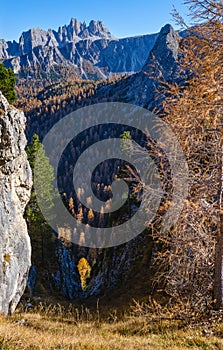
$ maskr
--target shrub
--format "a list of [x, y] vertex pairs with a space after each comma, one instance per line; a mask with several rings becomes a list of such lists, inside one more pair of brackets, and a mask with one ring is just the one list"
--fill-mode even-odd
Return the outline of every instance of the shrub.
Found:
[[4, 64], [2, 63], [0, 63], [0, 89], [5, 97], [6, 97], [9, 103], [12, 104], [16, 99], [15, 87], [16, 79], [13, 71], [10, 67], [9, 69], [5, 68]]

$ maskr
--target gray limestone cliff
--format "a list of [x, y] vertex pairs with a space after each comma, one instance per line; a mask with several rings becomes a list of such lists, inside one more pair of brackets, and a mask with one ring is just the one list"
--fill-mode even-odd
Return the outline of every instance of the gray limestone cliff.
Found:
[[29, 200], [32, 183], [32, 178], [31, 171], [25, 151], [26, 141], [24, 132], [25, 128], [25, 117], [23, 113], [10, 105], [0, 91], [0, 243], [0, 312], [7, 314], [13, 313], [23, 293], [26, 286], [28, 274], [31, 263], [31, 245], [27, 230], [26, 223], [23, 217], [26, 205]]

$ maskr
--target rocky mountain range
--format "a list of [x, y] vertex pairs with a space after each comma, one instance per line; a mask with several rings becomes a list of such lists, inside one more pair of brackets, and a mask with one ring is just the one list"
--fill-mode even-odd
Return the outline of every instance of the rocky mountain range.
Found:
[[92, 20], [89, 24], [81, 23], [76, 19], [72, 18], [69, 24], [61, 27], [57, 31], [50, 29], [46, 31], [39, 28], [34, 28], [22, 33], [19, 42], [0, 39], [0, 59], [3, 60], [7, 68], [12, 67], [15, 73], [31, 77], [35, 74], [36, 69], [41, 70], [45, 73], [53, 74], [54, 70], [61, 66], [65, 67], [74, 72], [80, 77], [98, 79], [105, 78], [113, 74], [132, 73], [140, 71], [156, 41], [158, 34], [151, 34], [119, 39], [114, 37], [102, 22]]

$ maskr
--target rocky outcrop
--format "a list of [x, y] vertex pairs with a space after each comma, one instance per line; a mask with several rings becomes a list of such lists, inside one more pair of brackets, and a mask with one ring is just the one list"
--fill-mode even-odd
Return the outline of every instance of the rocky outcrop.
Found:
[[8, 104], [1, 92], [0, 95], [0, 242], [0, 312], [7, 314], [13, 313], [24, 291], [26, 284], [31, 261], [31, 245], [27, 230], [26, 223], [23, 217], [25, 207], [29, 199], [32, 183], [31, 169], [28, 163], [25, 151], [26, 141], [24, 132], [25, 126], [25, 119], [24, 114]]
[[145, 287], [145, 293], [148, 293], [149, 289], [151, 289], [150, 282], [150, 262], [152, 257], [153, 247], [152, 239], [149, 237], [148, 232], [144, 233], [123, 245], [112, 248], [104, 249], [100, 254], [97, 261], [92, 270], [92, 276], [84, 297], [88, 297], [94, 295], [109, 295], [110, 291], [116, 288], [122, 289], [124, 294], [128, 289], [133, 290], [132, 297], [134, 297], [134, 284], [138, 284], [140, 286]]
[[131, 81], [129, 81], [128, 91], [126, 95], [126, 101], [137, 105], [145, 107], [151, 110], [159, 103], [157, 99], [161, 81], [166, 82], [170, 82], [176, 78], [178, 67], [178, 57], [180, 37], [170, 24], [166, 24], [161, 30], [154, 46], [150, 53], [148, 58], [141, 72], [132, 77]]
[[79, 272], [78, 273], [77, 265], [72, 257], [72, 252], [59, 241], [57, 241], [56, 255], [58, 263], [58, 269], [56, 274], [52, 276], [55, 285], [57, 289], [58, 289], [62, 292], [64, 296], [72, 300], [76, 298], [81, 297], [83, 293], [82, 290]]
[[0, 39], [0, 57], [3, 59], [8, 58], [8, 46], [7, 42], [3, 39]]

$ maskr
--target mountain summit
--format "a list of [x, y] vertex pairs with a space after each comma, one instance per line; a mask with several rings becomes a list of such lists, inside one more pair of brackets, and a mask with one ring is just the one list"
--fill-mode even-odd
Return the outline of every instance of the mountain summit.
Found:
[[91, 20], [88, 26], [87, 27], [86, 22], [81, 23], [77, 19], [73, 18], [72, 18], [69, 25], [64, 25], [63, 27], [59, 27], [58, 32], [54, 32], [54, 34], [60, 44], [67, 42], [80, 41], [78, 40], [90, 38], [95, 40], [98, 39], [106, 39], [111, 40], [116, 38], [110, 33], [110, 32], [106, 26], [104, 25], [102, 21], [97, 21]]

